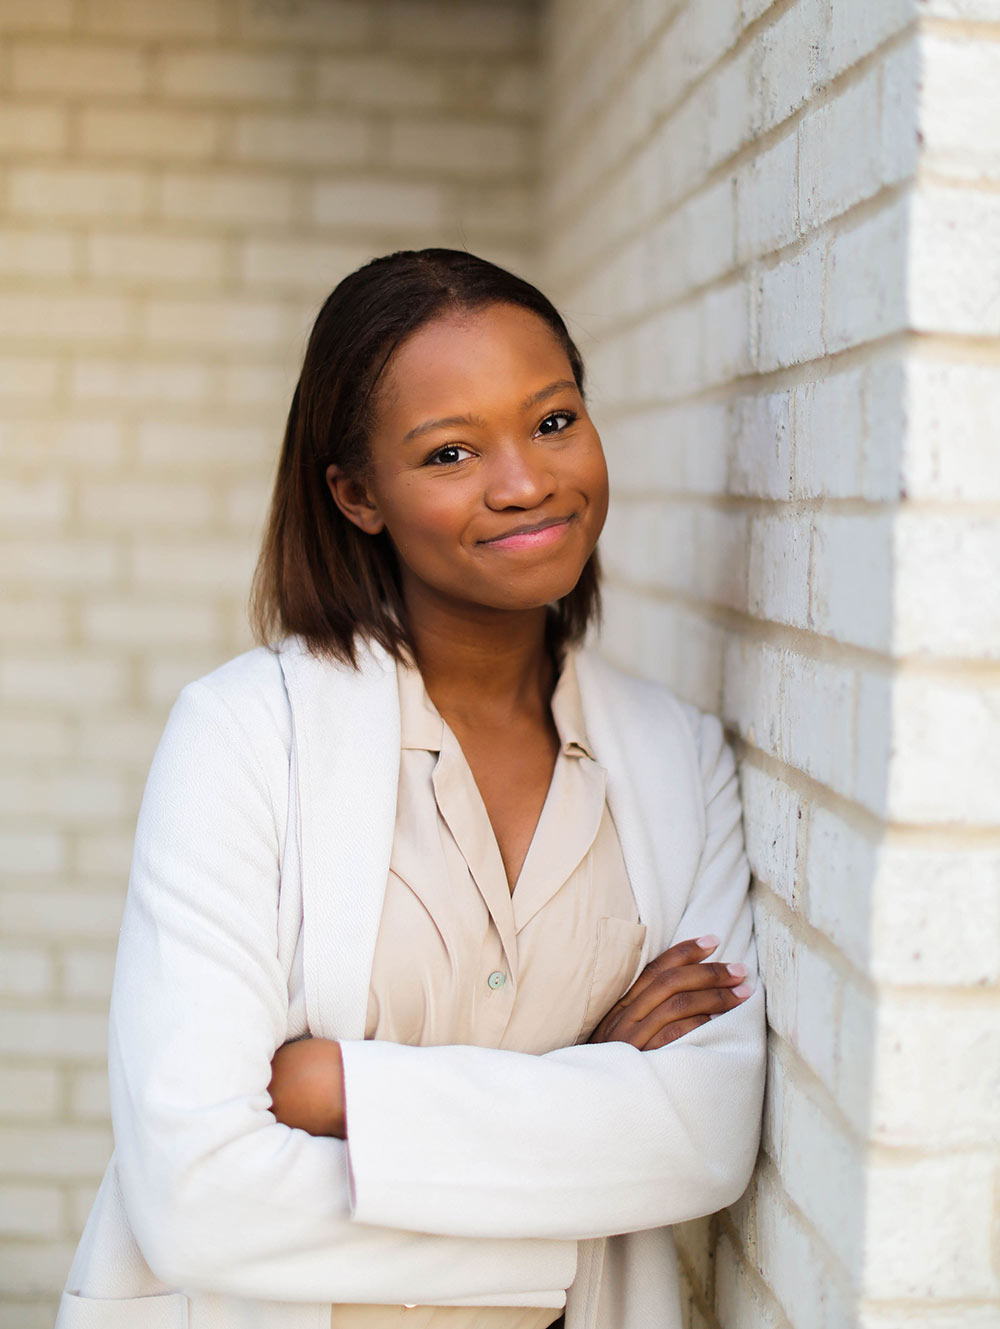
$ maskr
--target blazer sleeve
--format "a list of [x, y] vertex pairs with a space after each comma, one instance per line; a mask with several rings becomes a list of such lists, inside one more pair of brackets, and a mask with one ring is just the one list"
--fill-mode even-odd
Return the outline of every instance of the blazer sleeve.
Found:
[[141, 808], [118, 950], [110, 1014], [109, 1071], [117, 1166], [129, 1225], [151, 1270], [169, 1286], [275, 1300], [417, 1302], [565, 1287], [574, 1275], [576, 1249], [568, 1243], [470, 1240], [360, 1224], [351, 1216], [345, 1143], [277, 1123], [267, 1091], [272, 1055], [286, 1038], [287, 980], [277, 954], [280, 833], [275, 809], [287, 793], [287, 755], [279, 733], [251, 738], [226, 701], [205, 682], [186, 687], [172, 712], [152, 765]]
[[690, 894], [671, 942], [712, 932], [721, 937], [720, 956], [746, 963], [755, 991], [744, 1003], [656, 1051], [641, 1052], [624, 1043], [578, 1045], [538, 1056], [469, 1046], [411, 1047], [376, 1041], [343, 1042], [353, 1216], [362, 1222], [465, 1235], [592, 1238], [675, 1223], [718, 1210], [740, 1197], [751, 1175], [759, 1140], [765, 1057], [764, 999], [757, 972], [735, 762], [716, 717], [695, 713], [705, 809], [705, 840]]

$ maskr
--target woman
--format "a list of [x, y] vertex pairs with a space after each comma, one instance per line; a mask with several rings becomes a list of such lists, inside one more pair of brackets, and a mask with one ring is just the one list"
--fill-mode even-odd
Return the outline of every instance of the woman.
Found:
[[532, 285], [463, 251], [434, 249], [381, 257], [343, 280], [320, 311], [293, 401], [254, 596], [263, 645], [183, 690], [155, 757], [143, 801], [115, 974], [108, 1050], [116, 1147], [68, 1279], [58, 1329], [282, 1329], [408, 1325], [446, 1329], [539, 1329], [565, 1320], [566, 1329], [635, 1329], [680, 1323], [669, 1224], [719, 1209], [742, 1194], [755, 1159], [763, 1081], [763, 1001], [756, 975], [735, 769], [718, 721], [611, 667], [579, 644], [598, 607], [597, 542], [607, 509], [607, 476], [599, 437], [586, 411], [582, 361], [558, 313]]

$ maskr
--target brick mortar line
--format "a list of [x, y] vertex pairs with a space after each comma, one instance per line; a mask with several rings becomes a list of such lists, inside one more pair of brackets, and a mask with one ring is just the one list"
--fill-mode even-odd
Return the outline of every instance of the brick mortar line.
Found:
[[913, 498], [867, 498], [862, 495], [825, 498], [821, 496], [778, 498], [763, 495], [703, 490], [665, 490], [653, 485], [632, 491], [620, 483], [613, 487], [613, 501], [622, 506], [634, 507], [642, 504], [681, 508], [698, 508], [756, 517], [828, 515], [869, 517], [874, 521], [881, 517], [930, 517], [947, 516], [1000, 519], [1000, 500]]
[[[716, 56], [715, 60], [685, 86], [674, 101], [660, 108], [650, 126], [647, 138], [639, 141], [640, 150], [663, 123], [670, 119], [713, 72], [735, 59], [754, 41], [760, 32], [776, 25], [800, 0], [775, 0], [756, 19], [744, 26], [741, 13], [737, 18], [737, 31], [733, 42]], [[549, 146], [561, 153], [572, 152], [589, 137], [590, 121], [599, 121], [607, 110], [615, 105], [623, 85], [665, 37], [690, 5], [690, 0], [684, 0], [669, 15], [645, 43], [636, 45], [616, 78], [607, 86], [605, 98], [593, 106], [586, 116], [573, 121], [573, 135], [567, 139], [553, 138]], [[620, 160], [629, 160], [628, 153]]]
[[[697, 192], [731, 174], [798, 128], [808, 113], [838, 99], [842, 92], [863, 79], [872, 68], [883, 65], [887, 57], [910, 40], [917, 28], [916, 18], [868, 52], [859, 60], [828, 81], [817, 84], [812, 96], [782, 120], [763, 131], [750, 130], [751, 137], [728, 157], [719, 162], [700, 180]], [[704, 80], [739, 53], [737, 44], [703, 73], [671, 108], [658, 114], [643, 137], [634, 140], [604, 173], [589, 177], [585, 188], [575, 197], [559, 199], [559, 211], [544, 210], [544, 219], [548, 232], [557, 231], [564, 216], [579, 214], [581, 206], [607, 192], [613, 185], [614, 177], [628, 167], [654, 139], [661, 129], [685, 104]], [[558, 164], [543, 158], [542, 164], [552, 178], [556, 178]], [[655, 215], [647, 225], [669, 215], [669, 210]], [[644, 226], [623, 234], [629, 239], [640, 233]], [[687, 198], [690, 194], [672, 202], [671, 207]], [[791, 0], [785, 8], [791, 8], [798, 0]], [[774, 4], [764, 17], [779, 6]]]
[[[638, 314], [625, 316], [613, 323], [603, 335], [608, 338], [638, 329], [646, 322], [714, 291], [744, 280], [751, 286], [760, 273], [770, 272], [816, 245], [825, 242], [828, 256], [830, 242], [861, 227], [868, 221], [900, 203], [910, 202], [916, 197], [915, 180], [908, 180], [883, 186], [874, 194], [862, 199], [779, 248], [734, 263], [731, 267], [707, 281], [687, 287], [679, 294], [660, 304], [648, 306]], [[615, 251], [606, 251], [568, 276], [562, 274], [557, 280], [561, 288], [579, 286], [609, 263]], [[700, 186], [677, 206], [648, 224], [653, 227], [703, 190]], [[649, 228], [644, 226], [635, 233], [642, 234]]]
[[604, 585], [663, 604], [671, 604], [710, 621], [742, 640], [790, 652], [817, 663], [833, 664], [885, 677], [895, 677], [904, 672], [908, 675], [980, 687], [985, 683], [1000, 685], [1000, 661], [945, 657], [932, 658], [891, 656], [872, 648], [840, 640], [815, 630], [761, 618], [718, 601], [703, 600], [679, 590], [634, 580], [626, 580], [612, 572], [605, 571]]
[[966, 19], [958, 17], [951, 18], [942, 16], [918, 16], [917, 24], [922, 35], [945, 38], [958, 44], [962, 42], [1000, 42], [1000, 21]]

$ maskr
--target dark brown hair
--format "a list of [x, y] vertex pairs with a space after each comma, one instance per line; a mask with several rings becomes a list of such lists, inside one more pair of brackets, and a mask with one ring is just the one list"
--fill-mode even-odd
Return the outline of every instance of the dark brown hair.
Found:
[[[290, 409], [267, 524], [251, 592], [251, 620], [257, 639], [268, 645], [284, 634], [300, 634], [311, 651], [357, 665], [356, 637], [380, 643], [397, 661], [412, 653], [395, 551], [386, 530], [374, 536], [360, 531], [335, 505], [325, 477], [331, 462], [350, 475], [365, 476], [369, 462], [369, 443], [380, 376], [401, 341], [437, 316], [453, 311], [475, 311], [497, 302], [518, 305], [542, 317], [566, 351], [578, 389], [584, 391], [584, 364], [555, 306], [531, 284], [499, 266], [459, 249], [403, 250], [374, 259], [343, 279], [325, 301], [313, 327]], [[556, 652], [579, 640], [600, 613], [599, 567], [595, 550], [573, 590], [549, 608], [549, 641]]]

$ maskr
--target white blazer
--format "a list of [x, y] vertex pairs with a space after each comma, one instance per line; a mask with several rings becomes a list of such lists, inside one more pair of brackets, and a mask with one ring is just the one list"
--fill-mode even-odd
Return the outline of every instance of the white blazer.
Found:
[[[680, 702], [664, 687], [631, 678], [585, 649], [576, 658], [587, 733], [608, 774], [607, 795], [647, 938], [642, 964], [675, 941], [714, 932], [722, 938], [719, 958], [746, 962], [756, 991], [746, 1002], [657, 1051], [643, 1053], [623, 1043], [574, 1046], [539, 1055], [466, 1046], [413, 1047], [363, 1039], [369, 978], [392, 845], [399, 752], [399, 714], [394, 662], [380, 648], [364, 649], [360, 671], [318, 660], [290, 637], [277, 652], [253, 649], [182, 690], [154, 757], [139, 817], [110, 1009], [109, 1069], [115, 1148], [78, 1248], [60, 1305], [56, 1329], [329, 1329], [331, 1302], [562, 1305], [567, 1286], [566, 1329], [674, 1329], [681, 1321], [670, 1224], [724, 1208], [742, 1195], [756, 1159], [764, 1076], [764, 1005], [756, 967], [735, 765], [718, 720]], [[307, 1033], [342, 1041], [350, 1138], [345, 1142], [286, 1127], [269, 1112], [270, 1060], [280, 1044]], [[303, 946], [301, 991], [289, 978], [300, 928]]]

